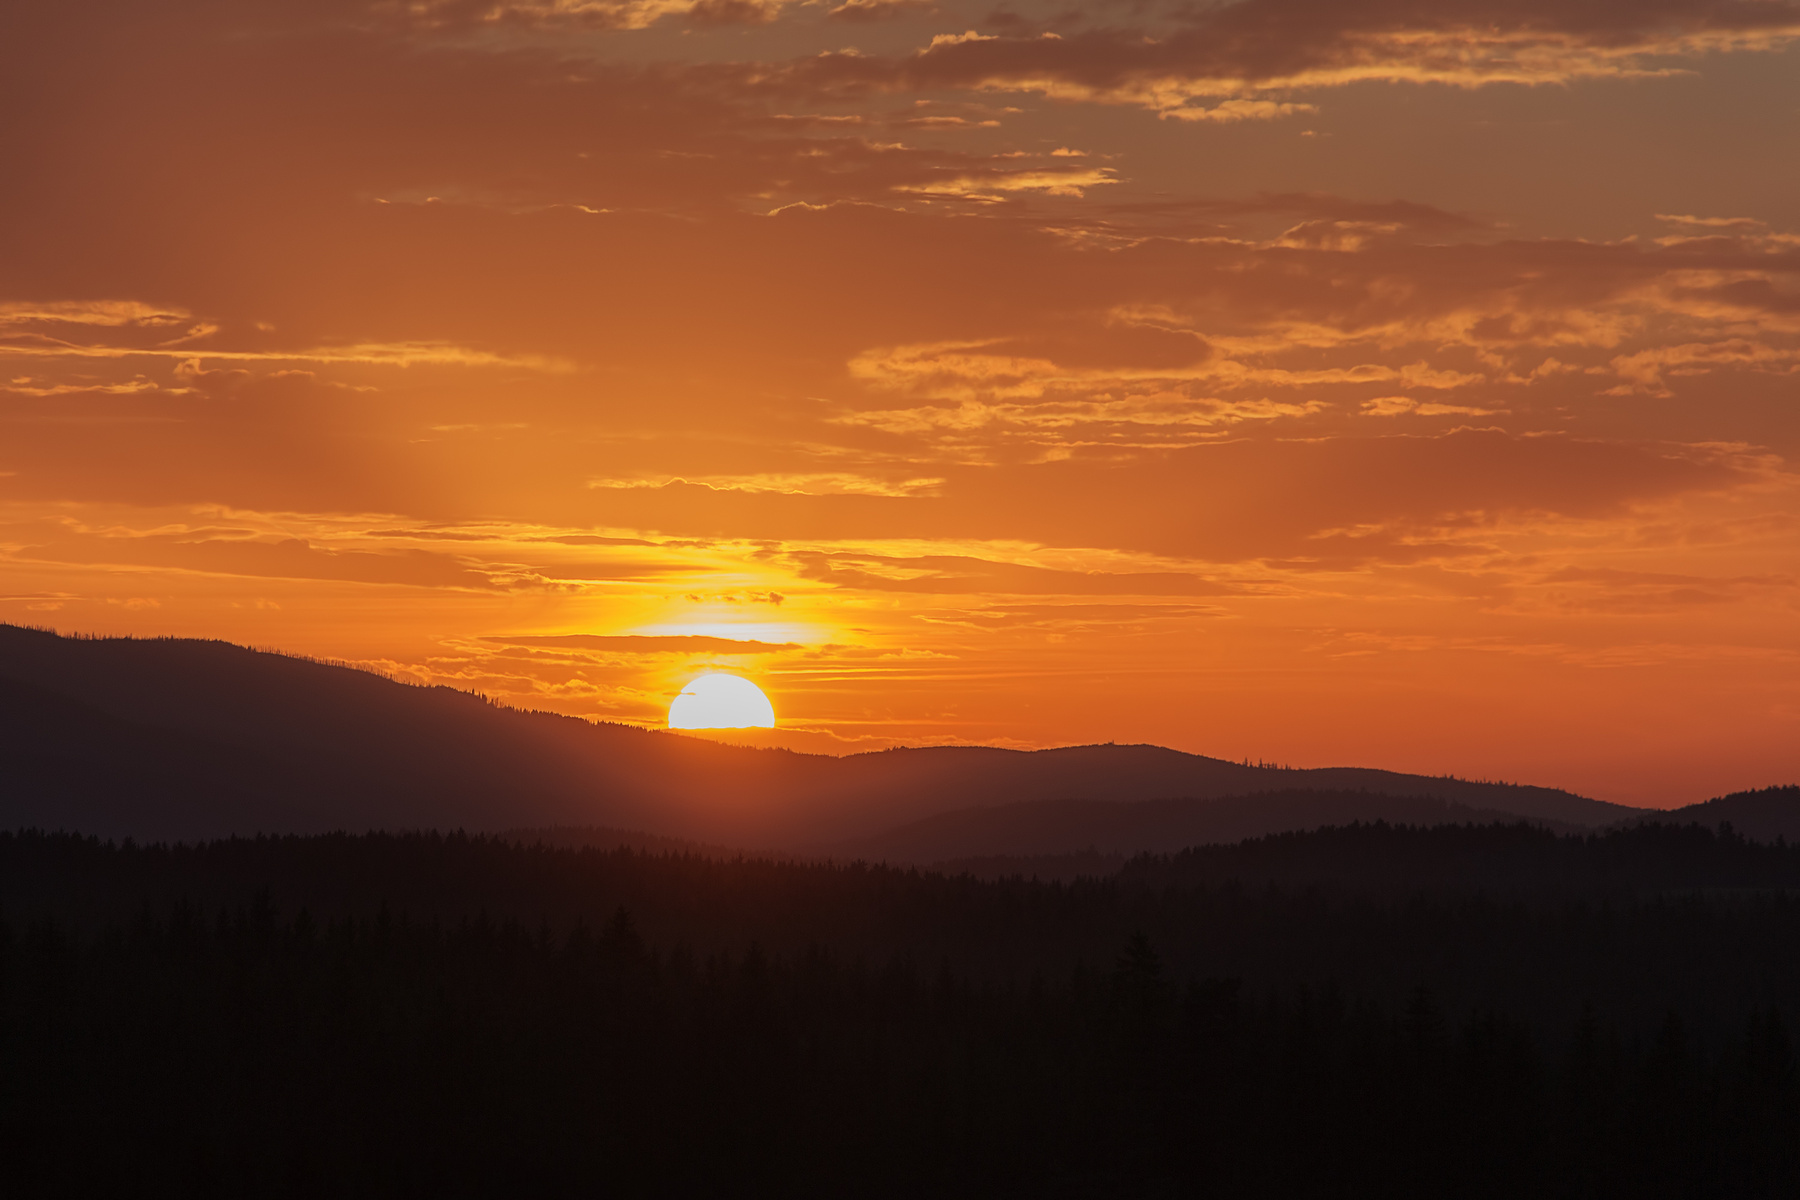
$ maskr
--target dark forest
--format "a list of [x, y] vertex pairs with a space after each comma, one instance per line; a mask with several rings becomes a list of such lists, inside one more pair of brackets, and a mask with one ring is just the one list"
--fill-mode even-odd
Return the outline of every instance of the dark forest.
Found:
[[1800, 849], [1695, 827], [1654, 826], [1567, 838], [1518, 824], [1421, 829], [1374, 824], [1135, 859], [1116, 878], [1068, 883], [978, 879], [880, 867], [557, 848], [498, 838], [426, 834], [265, 838], [150, 846], [31, 832], [0, 837], [0, 1108], [8, 1176], [28, 1195], [120, 1194], [163, 1185], [194, 1195], [695, 1195], [1792, 1196], [1800, 1186], [1800, 1103], [1792, 1041], [1800, 984]]

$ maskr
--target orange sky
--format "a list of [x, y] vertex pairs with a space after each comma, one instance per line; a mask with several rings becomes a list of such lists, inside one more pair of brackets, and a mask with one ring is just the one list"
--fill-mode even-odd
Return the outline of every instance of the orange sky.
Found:
[[1150, 741], [1223, 757], [1388, 767], [1567, 786], [1607, 800], [1670, 805], [1800, 777], [1800, 4], [1783, 0], [1100, 0], [1093, 4], [721, 0], [178, 0], [4, 6], [0, 39], [0, 619], [81, 631], [212, 636], [356, 662], [541, 707], [651, 725], [695, 671], [723, 667], [764, 685], [792, 746], [837, 751], [904, 743]]

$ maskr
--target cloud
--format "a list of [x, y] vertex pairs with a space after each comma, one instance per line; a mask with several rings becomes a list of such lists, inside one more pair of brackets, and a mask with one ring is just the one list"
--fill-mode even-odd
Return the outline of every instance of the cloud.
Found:
[[186, 535], [157, 534], [80, 536], [62, 530], [50, 535], [28, 533], [14, 560], [117, 567], [137, 566], [269, 579], [309, 580], [493, 590], [546, 585], [544, 580], [475, 569], [463, 561], [422, 551], [374, 552], [323, 548], [296, 537], [270, 541], [210, 536], [202, 531]]
[[938, 11], [936, 5], [927, 0], [845, 0], [826, 13], [829, 19], [857, 23], [865, 23], [900, 19], [908, 16], [927, 15]]
[[607, 653], [646, 654], [759, 655], [803, 649], [799, 643], [773, 643], [747, 639], [743, 640], [701, 635], [513, 635], [483, 637], [481, 641], [494, 644], [532, 648], [543, 647]]
[[537, 355], [512, 356], [443, 342], [393, 343], [368, 343], [283, 350], [240, 350], [210, 348], [197, 352], [194, 347], [164, 343], [147, 346], [68, 341], [39, 335], [0, 335], [0, 357], [94, 359], [158, 358], [177, 361], [177, 374], [199, 375], [206, 361], [234, 363], [255, 362], [392, 367], [443, 366], [520, 368], [537, 371], [569, 371], [569, 363]]
[[1317, 113], [1318, 108], [1312, 104], [1246, 99], [1232, 99], [1219, 102], [1208, 107], [1190, 104], [1159, 109], [1159, 117], [1195, 122], [1209, 122], [1226, 124], [1255, 120], [1273, 120], [1297, 114]]
[[1763, 221], [1745, 217], [1706, 217], [1687, 214], [1665, 214], [1659, 213], [1654, 215], [1658, 221], [1674, 225], [1681, 228], [1709, 233], [1725, 231], [1756, 233], [1768, 228]]
[[1233, 589], [1185, 572], [1072, 571], [1026, 564], [947, 555], [911, 557], [801, 551], [791, 556], [800, 564], [800, 577], [845, 588], [890, 592], [940, 594], [1160, 595], [1169, 596], [1221, 595]]
[[1481, 416], [1492, 416], [1497, 410], [1475, 408], [1434, 403], [1421, 403], [1407, 396], [1383, 396], [1364, 402], [1361, 409], [1364, 415], [1379, 417], [1390, 417], [1406, 414], [1425, 416], [1452, 415]]
[[1341, 438], [1306, 442], [1231, 442], [1170, 451], [1122, 470], [1075, 460], [953, 477], [945, 499], [1011, 518], [988, 527], [998, 534], [1061, 544], [1102, 545], [1207, 561], [1282, 558], [1361, 561], [1408, 561], [1445, 544], [1513, 519], [1573, 520], [1623, 517], [1635, 507], [1692, 493], [1758, 485], [1758, 467], [1704, 451], [1622, 445], [1557, 437], [1513, 437], [1497, 431], [1460, 430], [1436, 437]]
[[159, 329], [191, 320], [191, 314], [184, 309], [161, 307], [132, 300], [21, 302], [0, 303], [0, 326], [36, 324], [67, 324], [114, 327], [131, 326], [151, 326]]
[[[1453, 0], [1439, 4], [1339, 3], [1322, 0], [1241, 0], [1235, 3], [1190, 8], [1169, 28], [1123, 27], [1011, 36], [971, 33], [940, 37], [911, 56], [894, 59], [836, 53], [759, 72], [754, 78], [766, 86], [820, 91], [961, 89], [1038, 92], [1055, 98], [1137, 105], [1177, 118], [1211, 120], [1281, 116], [1282, 94], [1374, 81], [1477, 87], [1499, 83], [1560, 85], [1582, 78], [1626, 78], [1669, 73], [1666, 60], [1710, 53], [1776, 50], [1800, 37], [1800, 6], [1778, 0], [1749, 4], [1723, 0], [1668, 0], [1652, 5], [1617, 2], [1571, 7], [1546, 0]], [[1275, 107], [1227, 108], [1232, 100]]]
[[912, 496], [930, 494], [942, 488], [943, 480], [936, 477], [889, 479], [866, 474], [837, 473], [784, 473], [763, 472], [754, 474], [637, 479], [597, 479], [588, 481], [589, 488], [660, 488], [672, 483], [690, 484], [721, 491], [756, 492], [808, 495]]
[[780, 15], [780, 3], [762, 3], [757, 0], [695, 0], [683, 15], [689, 23], [704, 27], [765, 24], [775, 20]]
[[753, 0], [409, 0], [404, 4], [389, 0], [376, 0], [368, 10], [391, 27], [421, 31], [459, 31], [482, 28], [540, 30], [642, 30], [667, 17], [680, 17], [700, 26], [760, 24], [773, 20], [782, 5], [757, 3]]
[[1544, 574], [1540, 579], [1519, 581], [1519, 597], [1512, 602], [1516, 610], [1539, 608], [1569, 613], [1649, 614], [1745, 603], [1759, 595], [1793, 590], [1800, 581], [1788, 574], [1712, 577], [1689, 574], [1574, 565], [1566, 565]]
[[1037, 192], [1053, 196], [1082, 197], [1089, 188], [1118, 182], [1112, 168], [1078, 168], [1009, 170], [994, 168], [987, 171], [900, 185], [895, 190], [921, 195], [979, 198], [998, 192]]
[[1121, 461], [1093, 452], [1052, 461], [946, 467], [942, 494], [912, 498], [728, 493], [681, 484], [596, 494], [595, 522], [718, 538], [774, 538], [790, 544], [837, 540], [854, 528], [860, 540], [980, 540], [1153, 554], [1178, 562], [1255, 562], [1332, 563], [1345, 570], [1376, 562], [1405, 563], [1492, 553], [1486, 541], [1507, 525], [1631, 521], [1687, 496], [1753, 493], [1786, 476], [1763, 458], [1723, 448], [1623, 444], [1582, 438], [1510, 435], [1496, 430], [1461, 429], [1434, 436], [1341, 437], [1300, 441], [1235, 440], [1136, 453]]
[[937, 623], [966, 625], [985, 630], [1003, 630], [1027, 628], [1064, 631], [1125, 630], [1137, 632], [1184, 622], [1197, 618], [1218, 618], [1226, 611], [1217, 606], [1163, 601], [1154, 603], [987, 603], [977, 610], [940, 610], [930, 619]]
[[1610, 394], [1646, 393], [1666, 396], [1672, 394], [1667, 385], [1667, 376], [1705, 374], [1717, 368], [1748, 368], [1783, 375], [1800, 374], [1800, 346], [1772, 346], [1752, 339], [1732, 338], [1713, 342], [1698, 342], [1659, 346], [1612, 358], [1610, 366], [1625, 382], [1610, 390]]

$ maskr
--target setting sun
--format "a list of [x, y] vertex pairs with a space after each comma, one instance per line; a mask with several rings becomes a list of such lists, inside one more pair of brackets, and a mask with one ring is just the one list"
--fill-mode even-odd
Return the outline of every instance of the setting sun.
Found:
[[774, 712], [770, 701], [757, 685], [738, 676], [721, 673], [712, 673], [700, 676], [688, 683], [671, 704], [668, 717], [668, 727], [679, 729], [773, 728], [775, 724]]

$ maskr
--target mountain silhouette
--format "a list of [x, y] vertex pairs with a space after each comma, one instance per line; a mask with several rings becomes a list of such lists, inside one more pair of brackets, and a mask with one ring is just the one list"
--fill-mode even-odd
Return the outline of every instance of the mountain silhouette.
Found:
[[[1379, 821], [1397, 825], [1426, 826], [1517, 821], [1522, 814], [1451, 803], [1436, 797], [1360, 791], [1290, 789], [1265, 793], [1211, 798], [1176, 798], [1134, 802], [1065, 800], [1003, 805], [939, 814], [846, 846], [842, 851], [854, 857], [924, 865], [952, 864], [1001, 856], [1048, 857], [1094, 853], [1103, 856], [1167, 853], [1198, 845], [1233, 843], [1277, 833]], [[1538, 820], [1538, 824], [1558, 832], [1577, 832], [1587, 826]]]
[[1772, 841], [1780, 837], [1790, 841], [1800, 841], [1800, 786], [1786, 785], [1733, 793], [1697, 804], [1660, 812], [1651, 812], [1632, 819], [1634, 823], [1697, 824], [1714, 829], [1729, 825], [1736, 834], [1760, 841]]
[[[1031, 751], [978, 747], [907, 748], [838, 757], [733, 746], [693, 737], [499, 706], [468, 692], [400, 683], [366, 671], [214, 641], [76, 637], [0, 624], [0, 751], [0, 825], [63, 828], [111, 836], [192, 838], [234, 833], [423, 828], [485, 830], [601, 826], [734, 846], [815, 850], [839, 848], [942, 814], [1046, 802], [1202, 801], [1270, 793], [1373, 793], [1565, 825], [1595, 828], [1641, 814], [1555, 789], [1421, 776], [1361, 768], [1280, 769], [1234, 763], [1154, 746], [1098, 745]], [[1243, 799], [1235, 812], [1270, 802]]]

